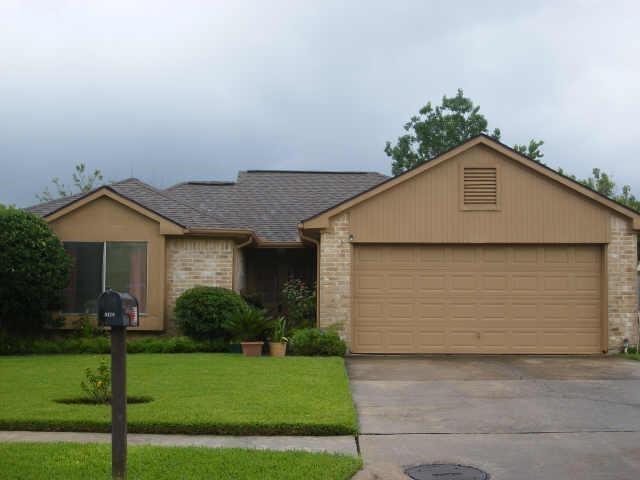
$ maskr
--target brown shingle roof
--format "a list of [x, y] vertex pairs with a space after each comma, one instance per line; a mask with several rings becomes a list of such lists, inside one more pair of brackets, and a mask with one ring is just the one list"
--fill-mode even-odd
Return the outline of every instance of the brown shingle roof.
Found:
[[[384, 181], [387, 177], [381, 174], [372, 172], [328, 172], [251, 170], [240, 172], [236, 182], [198, 181], [181, 183], [164, 190], [157, 189], [137, 179], [129, 179], [111, 184], [107, 188], [184, 227], [195, 229], [250, 229], [264, 242], [299, 242], [297, 226], [299, 221], [324, 210]], [[79, 194], [33, 206], [27, 209], [44, 217], [85, 196]]]
[[197, 182], [179, 184], [167, 190], [175, 196], [207, 212], [218, 215], [230, 228], [247, 228], [253, 230], [261, 240], [273, 242], [294, 242], [299, 241], [297, 226], [299, 221], [325, 209], [373, 186], [385, 180], [386, 176], [373, 172], [328, 172], [251, 170], [240, 172], [236, 183], [223, 185], [207, 185]]

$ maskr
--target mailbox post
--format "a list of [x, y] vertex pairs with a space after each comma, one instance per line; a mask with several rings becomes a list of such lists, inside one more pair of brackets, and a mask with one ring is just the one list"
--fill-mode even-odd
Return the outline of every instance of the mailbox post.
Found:
[[138, 302], [134, 297], [126, 293], [117, 292], [109, 288], [98, 297], [98, 321], [100, 326], [109, 326], [111, 330], [111, 362], [112, 384], [111, 406], [112, 410], [112, 479], [122, 480], [126, 479], [127, 436], [126, 393], [126, 326], [138, 326]]

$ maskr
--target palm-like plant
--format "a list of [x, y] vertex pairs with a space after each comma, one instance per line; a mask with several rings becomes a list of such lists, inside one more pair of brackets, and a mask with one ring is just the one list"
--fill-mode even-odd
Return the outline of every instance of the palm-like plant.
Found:
[[281, 316], [276, 318], [274, 322], [273, 333], [273, 337], [272, 341], [277, 342], [288, 343], [288, 337], [286, 336], [287, 328], [287, 322], [285, 316]]
[[246, 306], [231, 316], [225, 324], [225, 329], [231, 334], [234, 339], [247, 342], [260, 341], [265, 340], [268, 334], [273, 328], [273, 322], [271, 318], [266, 315], [266, 311], [248, 306]]

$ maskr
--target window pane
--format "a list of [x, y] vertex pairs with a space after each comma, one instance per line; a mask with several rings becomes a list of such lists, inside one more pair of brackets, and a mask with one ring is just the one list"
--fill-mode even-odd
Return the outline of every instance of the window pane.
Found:
[[96, 301], [102, 290], [103, 243], [65, 242], [63, 247], [72, 258], [72, 263], [69, 286], [65, 290], [66, 299], [64, 313], [96, 313]]
[[136, 297], [139, 303], [140, 312], [146, 312], [147, 257], [147, 247], [146, 243], [140, 242], [107, 242], [106, 281], [106, 286], [120, 292], [127, 292]]

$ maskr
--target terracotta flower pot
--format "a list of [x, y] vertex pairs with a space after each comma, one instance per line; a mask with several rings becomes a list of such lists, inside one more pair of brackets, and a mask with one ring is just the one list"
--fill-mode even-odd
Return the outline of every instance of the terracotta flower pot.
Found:
[[286, 355], [287, 343], [285, 342], [269, 342], [270, 355], [274, 357], [283, 357]]
[[262, 355], [262, 350], [264, 343], [263, 341], [256, 341], [252, 342], [241, 342], [242, 349], [244, 356], [251, 357], [256, 357]]

